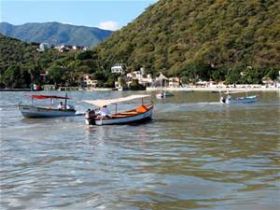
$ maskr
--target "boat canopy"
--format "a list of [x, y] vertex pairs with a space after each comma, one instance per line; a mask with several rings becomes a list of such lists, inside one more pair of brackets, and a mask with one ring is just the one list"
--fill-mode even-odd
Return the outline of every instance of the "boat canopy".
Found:
[[114, 104], [123, 102], [128, 101], [135, 100], [133, 99], [145, 98], [152, 97], [149, 95], [133, 95], [129, 96], [120, 98], [113, 99], [101, 100], [102, 99], [96, 100], [84, 100], [84, 102], [94, 105], [98, 107], [102, 107], [106, 105]]
[[32, 99], [37, 99], [41, 100], [46, 99], [71, 99], [69, 97], [65, 97], [52, 95], [32, 95], [32, 97], [31, 95]]

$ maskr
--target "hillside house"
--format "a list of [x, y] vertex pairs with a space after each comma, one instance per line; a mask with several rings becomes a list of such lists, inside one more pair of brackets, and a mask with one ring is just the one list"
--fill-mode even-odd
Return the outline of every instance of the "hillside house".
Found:
[[56, 49], [60, 52], [67, 52], [71, 50], [72, 48], [72, 46], [70, 45], [58, 45], [60, 46], [56, 46], [55, 49]]
[[88, 48], [84, 46], [73, 45], [72, 47], [71, 45], [71, 49], [75, 51], [86, 51]]
[[138, 80], [138, 83], [147, 87], [148, 86], [152, 86], [150, 85], [154, 82], [153, 81], [151, 74], [149, 74], [145, 75], [145, 72], [143, 66], [139, 71], [135, 71], [131, 72], [126, 75], [128, 82], [128, 83], [134, 80]]
[[125, 72], [125, 70], [124, 65], [120, 64], [115, 64], [115, 65], [111, 67], [111, 73], [116, 74], [124, 74]]
[[181, 85], [180, 78], [178, 77], [172, 77], [168, 78], [168, 86], [171, 87], [180, 87]]
[[153, 86], [156, 87], [167, 87], [169, 84], [169, 80], [166, 76], [161, 73], [160, 74], [158, 77], [156, 77], [153, 83]]
[[51, 46], [47, 43], [41, 43], [40, 42], [39, 47], [37, 50], [40, 52], [44, 52], [46, 50], [51, 48]]
[[83, 83], [84, 83], [86, 87], [92, 87], [96, 88], [96, 87], [98, 83], [98, 81], [93, 79], [91, 75], [87, 74], [86, 73], [83, 77]]

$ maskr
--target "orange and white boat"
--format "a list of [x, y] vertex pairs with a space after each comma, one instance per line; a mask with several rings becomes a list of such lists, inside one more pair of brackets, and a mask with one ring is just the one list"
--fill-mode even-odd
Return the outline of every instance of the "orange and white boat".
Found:
[[[148, 121], [152, 119], [153, 111], [153, 105], [152, 103], [146, 104], [144, 104], [144, 99], [147, 98], [151, 98], [151, 96], [149, 95], [132, 95], [130, 96], [121, 98], [104, 100], [85, 100], [84, 102], [94, 105], [94, 106], [99, 108], [110, 105], [115, 105], [115, 113], [109, 116], [101, 116], [91, 112], [87, 112], [85, 116], [85, 118], [86, 124], [91, 125], [110, 125], [125, 124], [129, 124], [140, 123]], [[140, 101], [142, 101], [141, 105], [133, 109], [125, 111], [122, 111], [118, 112], [118, 104], [124, 102], [130, 101], [136, 99], [143, 99]]]

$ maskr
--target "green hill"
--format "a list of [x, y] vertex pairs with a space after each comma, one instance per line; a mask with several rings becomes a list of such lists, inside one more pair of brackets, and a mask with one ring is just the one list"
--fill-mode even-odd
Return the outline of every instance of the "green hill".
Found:
[[104, 30], [95, 27], [77, 26], [55, 22], [41, 23], [28, 23], [21, 25], [13, 25], [8, 23], [2, 22], [0, 25], [0, 31], [3, 35], [19, 39], [23, 41], [30, 42], [37, 42], [39, 43], [46, 42], [50, 44], [57, 45], [61, 44], [72, 45], [90, 46], [94, 46], [107, 38], [111, 35], [112, 31]]
[[[56, 50], [50, 49], [41, 53], [37, 51], [37, 47], [27, 43], [0, 35], [0, 56], [1, 86], [12, 87], [28, 87], [31, 82], [68, 85], [75, 85], [79, 84], [84, 73], [89, 73], [95, 79], [100, 81], [100, 86], [112, 87], [118, 75], [111, 75], [110, 68], [114, 63], [124, 63], [128, 70], [139, 70], [143, 65], [147, 73], [157, 74], [161, 72], [169, 76], [180, 76], [184, 82], [193, 82], [200, 79], [220, 81], [225, 80], [229, 83], [261, 83], [263, 77], [269, 77], [274, 80], [279, 76], [280, 64], [280, 1], [272, 0], [194, 0], [160, 0], [151, 6], [134, 21], [122, 29], [113, 33], [108, 40], [100, 44], [93, 50], [85, 51], [60, 53]], [[48, 72], [47, 81], [43, 81], [39, 74]]]
[[[79, 84], [84, 73], [94, 73], [95, 77], [101, 81], [101, 85], [106, 85], [106, 82], [111, 75], [102, 71], [98, 71], [98, 66], [100, 66], [94, 52], [90, 50], [86, 51], [73, 51], [61, 53], [55, 49], [49, 49], [43, 52], [38, 51], [38, 46], [15, 39], [4, 36], [0, 33], [0, 87], [17, 88], [25, 88], [30, 87], [30, 83], [45, 84], [78, 85]], [[46, 73], [48, 73], [46, 80], [42, 79], [42, 74]], [[113, 81], [112, 78], [109, 85], [112, 87]]]
[[32, 81], [36, 81], [40, 80], [40, 75], [46, 67], [54, 61], [59, 56], [55, 56], [55, 52], [58, 55], [55, 50], [51, 50], [43, 54], [37, 51], [38, 46], [23, 42], [19, 40], [13, 38], [9, 38], [4, 36], [0, 33], [0, 66], [1, 78], [0, 76], [1, 86], [17, 88], [28, 87]]
[[[121, 30], [116, 32], [106, 41], [98, 46], [98, 53], [103, 63], [109, 66], [115, 63], [124, 63], [132, 69], [137, 69], [142, 65], [151, 73], [162, 72], [168, 75], [178, 75], [183, 76], [186, 80], [199, 79], [207, 79], [222, 80], [226, 78], [229, 82], [244, 82], [248, 83], [259, 82], [261, 77], [267, 75], [274, 78], [280, 67], [280, 1], [274, 0], [248, 0], [244, 1], [228, 0], [161, 0], [151, 6], [133, 22]], [[240, 72], [243, 71], [243, 79], [240, 79]]]

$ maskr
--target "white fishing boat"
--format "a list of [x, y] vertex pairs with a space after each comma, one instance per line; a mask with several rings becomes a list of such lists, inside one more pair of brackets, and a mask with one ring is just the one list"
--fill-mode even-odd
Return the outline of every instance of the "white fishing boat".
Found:
[[[76, 115], [76, 111], [72, 105], [67, 104], [67, 99], [71, 99], [66, 96], [65, 97], [49, 95], [33, 95], [31, 96], [32, 100], [32, 104], [31, 105], [27, 105], [19, 104], [19, 109], [22, 115], [27, 118], [39, 118], [58, 117], [74, 116]], [[35, 107], [33, 99], [41, 100], [50, 99], [52, 103], [48, 106], [36, 106]], [[56, 108], [52, 106], [53, 99], [63, 100], [65, 101], [64, 106], [62, 102], [60, 102], [60, 106]]]
[[[111, 115], [103, 115], [103, 116], [94, 111], [88, 111], [85, 116], [85, 118], [86, 124], [91, 125], [110, 125], [127, 124], [142, 123], [148, 121], [152, 119], [153, 111], [153, 105], [152, 103], [146, 104], [144, 104], [144, 99], [146, 98], [150, 98], [150, 95], [132, 95], [130, 96], [121, 98], [104, 100], [85, 100], [84, 102], [88, 103], [95, 106], [96, 107], [100, 108], [105, 107], [109, 105], [115, 105], [115, 113]], [[118, 112], [118, 104], [124, 102], [130, 101], [137, 99], [142, 99], [142, 104], [139, 106], [131, 110]]]
[[220, 103], [227, 104], [231, 104], [242, 103], [246, 104], [247, 103], [253, 103], [257, 101], [257, 96], [255, 95], [248, 96], [242, 97], [238, 97], [234, 98], [230, 96], [232, 95], [227, 95], [226, 97], [224, 96], [223, 95], [220, 99]]

